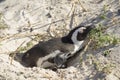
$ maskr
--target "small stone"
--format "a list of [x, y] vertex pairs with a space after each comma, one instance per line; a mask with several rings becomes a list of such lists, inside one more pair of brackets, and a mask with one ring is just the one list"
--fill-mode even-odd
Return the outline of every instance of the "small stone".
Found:
[[50, 18], [52, 17], [50, 13], [46, 14], [47, 17]]

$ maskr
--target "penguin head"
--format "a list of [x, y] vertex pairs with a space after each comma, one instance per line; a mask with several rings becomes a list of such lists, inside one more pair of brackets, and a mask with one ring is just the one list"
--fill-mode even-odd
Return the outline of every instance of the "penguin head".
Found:
[[69, 38], [69, 41], [70, 39], [72, 43], [74, 43], [85, 40], [85, 39], [89, 33], [95, 26], [79, 26], [70, 31], [68, 35], [65, 37]]

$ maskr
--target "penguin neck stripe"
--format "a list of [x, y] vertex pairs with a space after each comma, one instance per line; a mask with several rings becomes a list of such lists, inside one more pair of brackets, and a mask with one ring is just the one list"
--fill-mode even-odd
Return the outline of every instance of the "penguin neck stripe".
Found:
[[74, 51], [71, 53], [73, 54], [79, 50], [82, 46], [80, 45], [82, 45], [84, 41], [83, 40], [81, 41], [77, 40], [77, 36], [79, 31], [81, 30], [79, 29], [78, 29], [73, 33], [71, 38], [74, 44]]

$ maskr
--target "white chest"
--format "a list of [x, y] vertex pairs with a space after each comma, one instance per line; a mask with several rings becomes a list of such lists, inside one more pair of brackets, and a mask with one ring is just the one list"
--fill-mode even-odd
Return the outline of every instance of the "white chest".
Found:
[[74, 44], [74, 51], [71, 53], [73, 54], [77, 52], [78, 50], [82, 48], [82, 45], [84, 41], [78, 41], [78, 42]]

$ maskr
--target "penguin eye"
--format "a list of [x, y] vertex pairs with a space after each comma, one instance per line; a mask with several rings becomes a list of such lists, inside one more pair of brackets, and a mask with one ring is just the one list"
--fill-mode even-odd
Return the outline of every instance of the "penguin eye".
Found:
[[83, 40], [83, 34], [79, 32], [78, 32], [77, 36], [77, 40], [79, 40], [79, 41]]

